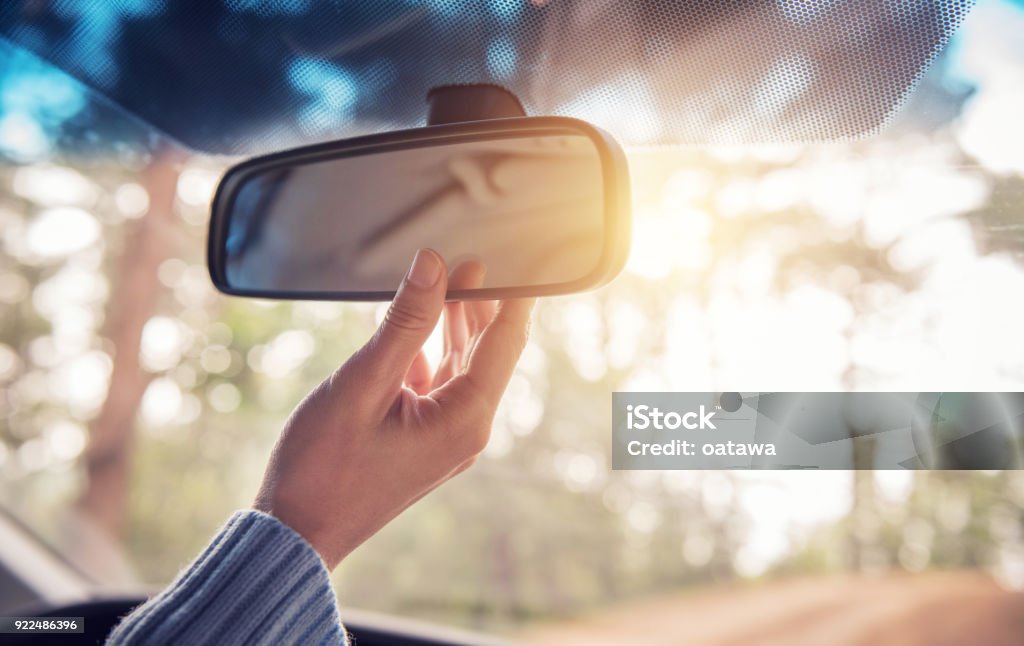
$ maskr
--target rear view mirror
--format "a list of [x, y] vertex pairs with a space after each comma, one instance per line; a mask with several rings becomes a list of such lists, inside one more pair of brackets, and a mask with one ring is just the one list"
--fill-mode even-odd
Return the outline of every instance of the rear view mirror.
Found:
[[628, 176], [622, 151], [610, 136], [579, 120], [556, 117], [527, 117], [452, 124], [370, 136], [287, 151], [247, 161], [227, 171], [214, 198], [209, 244], [209, 266], [215, 286], [227, 293], [272, 298], [332, 300], [390, 300], [417, 250], [426, 246], [442, 254], [450, 268], [470, 259], [486, 266], [484, 284], [477, 290], [449, 290], [448, 299], [489, 299], [571, 293], [599, 286], [614, 277], [624, 265], [629, 245]]

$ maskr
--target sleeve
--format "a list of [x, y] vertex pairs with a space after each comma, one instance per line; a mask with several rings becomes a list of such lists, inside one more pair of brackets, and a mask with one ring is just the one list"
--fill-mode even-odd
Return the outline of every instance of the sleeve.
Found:
[[164, 590], [124, 618], [107, 639], [107, 645], [219, 644], [348, 644], [347, 635], [340, 621], [328, 570], [312, 546], [292, 529], [273, 517], [256, 511], [242, 511], [235, 514], [199, 557]]

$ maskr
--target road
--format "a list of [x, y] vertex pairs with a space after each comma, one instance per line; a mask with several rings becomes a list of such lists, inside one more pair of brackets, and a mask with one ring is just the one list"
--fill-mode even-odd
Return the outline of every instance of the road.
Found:
[[1024, 592], [1007, 592], [982, 573], [950, 572], [918, 575], [857, 576], [802, 579], [675, 595], [625, 604], [610, 611], [539, 627], [521, 636], [524, 643], [536, 646], [670, 645], [843, 646], [863, 645], [898, 646], [1024, 645]]

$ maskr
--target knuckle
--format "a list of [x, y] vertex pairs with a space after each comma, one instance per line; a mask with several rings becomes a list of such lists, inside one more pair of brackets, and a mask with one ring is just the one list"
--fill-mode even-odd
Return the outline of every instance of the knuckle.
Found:
[[468, 372], [458, 377], [461, 386], [459, 395], [468, 414], [473, 420], [489, 420], [493, 414], [491, 401], [486, 395], [483, 385]]
[[492, 415], [481, 405], [475, 405], [462, 411], [457, 417], [450, 417], [446, 420], [447, 436], [446, 445], [455, 449], [460, 457], [464, 459], [473, 458], [481, 453], [487, 446], [490, 436], [492, 421]]
[[333, 371], [324, 382], [317, 386], [317, 390], [326, 390], [332, 393], [340, 393], [345, 391], [348, 381], [344, 364]]
[[390, 327], [401, 330], [408, 331], [419, 331], [430, 326], [431, 323], [429, 315], [424, 309], [411, 304], [396, 300], [391, 304], [385, 316], [386, 324]]
[[460, 443], [463, 453], [467, 460], [474, 460], [485, 450], [489, 440], [490, 434], [490, 424], [484, 424], [482, 425], [474, 425], [468, 428], [463, 429], [459, 436]]
[[326, 379], [317, 386], [311, 395], [337, 408], [350, 408], [354, 403], [358, 403], [358, 398], [352, 398], [352, 380], [343, 366], [335, 371]]
[[380, 371], [375, 362], [368, 360], [371, 345], [369, 344], [358, 351], [346, 362], [331, 373], [316, 389], [325, 398], [335, 403], [338, 408], [356, 413], [363, 413], [371, 409], [371, 399], [365, 396], [368, 388], [372, 388], [381, 381]]

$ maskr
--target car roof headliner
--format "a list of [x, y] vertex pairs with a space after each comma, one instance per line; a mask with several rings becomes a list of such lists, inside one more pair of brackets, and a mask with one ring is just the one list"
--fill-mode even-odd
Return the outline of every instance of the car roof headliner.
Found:
[[973, 5], [973, 0], [892, 2], [885, 0], [614, 1], [610, 0], [377, 0], [362, 2], [313, 2], [309, 0], [134, 0], [119, 2], [75, 0], [10, 0], [0, 5], [0, 37], [45, 59], [172, 138], [198, 151], [229, 154], [254, 153], [376, 131], [423, 125], [426, 93], [433, 86], [457, 83], [494, 83], [512, 89], [532, 115], [560, 114], [582, 118], [602, 126], [626, 144], [682, 144], [824, 141], [852, 138], [877, 131], [892, 117]]

